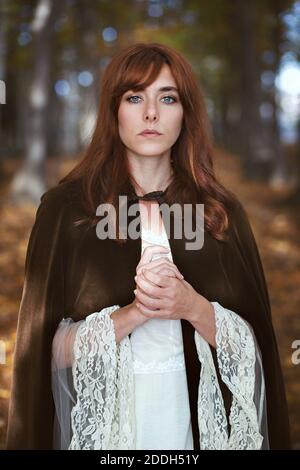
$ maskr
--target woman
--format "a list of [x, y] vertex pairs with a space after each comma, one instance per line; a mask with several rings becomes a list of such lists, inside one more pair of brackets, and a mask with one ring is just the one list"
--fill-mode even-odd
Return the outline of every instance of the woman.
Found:
[[[176, 50], [161, 44], [134, 44], [121, 51], [112, 60], [103, 74], [99, 113], [93, 137], [82, 161], [56, 186], [42, 196], [30, 238], [26, 260], [24, 290], [20, 308], [14, 366], [7, 441], [7, 448], [110, 449], [269, 449], [290, 448], [287, 407], [267, 288], [262, 265], [247, 215], [237, 198], [217, 181], [213, 170], [211, 137], [203, 97], [190, 65]], [[200, 234], [200, 246], [188, 248], [186, 232], [179, 238], [174, 232], [183, 225], [193, 226], [200, 220], [204, 224], [196, 230], [196, 239]], [[171, 210], [167, 215], [163, 208], [173, 204], [183, 208], [192, 203], [193, 212], [174, 214]], [[126, 221], [120, 216], [124, 197], [128, 206]], [[197, 217], [199, 207], [204, 207], [203, 217]], [[141, 212], [133, 218], [135, 207]], [[158, 131], [151, 135], [144, 130]], [[130, 235], [124, 237], [124, 228]]]

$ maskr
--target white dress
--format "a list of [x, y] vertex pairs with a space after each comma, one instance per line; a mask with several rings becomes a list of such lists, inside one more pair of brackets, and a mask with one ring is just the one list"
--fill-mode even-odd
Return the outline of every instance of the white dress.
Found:
[[[131, 334], [131, 343], [133, 358], [135, 393], [135, 408], [137, 440], [135, 449], [182, 449], [193, 450], [193, 440], [186, 373], [183, 345], [181, 324], [181, 320], [172, 320], [151, 318], [143, 324], [133, 330]], [[142, 228], [142, 251], [151, 244], [169, 247], [168, 239], [165, 230], [161, 235], [157, 235], [147, 229]], [[159, 254], [153, 255], [152, 260], [167, 256], [173, 262], [171, 251], [167, 255]]]

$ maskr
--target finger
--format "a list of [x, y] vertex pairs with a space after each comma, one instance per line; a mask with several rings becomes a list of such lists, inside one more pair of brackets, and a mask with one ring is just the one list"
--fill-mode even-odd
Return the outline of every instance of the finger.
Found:
[[162, 310], [158, 310], [154, 311], [150, 309], [148, 309], [145, 305], [140, 302], [137, 302], [136, 305], [142, 314], [149, 318], [163, 318], [162, 315], [163, 311]]
[[[179, 280], [183, 280], [183, 276], [181, 274], [179, 275], [177, 271], [173, 269], [158, 267], [157, 268], [153, 268], [152, 267], [151, 272], [158, 273], [171, 277], [175, 277], [179, 279]], [[148, 271], [147, 268], [143, 268], [142, 271], [144, 273]]]
[[165, 293], [162, 289], [162, 288], [166, 288], [172, 286], [172, 283], [174, 283], [174, 279], [171, 279], [170, 276], [163, 275], [159, 273], [153, 273], [153, 271], [148, 270], [150, 271], [145, 270], [144, 275], [145, 279], [150, 281], [154, 284], [160, 286], [157, 288], [161, 290], [160, 291], [154, 290], [156, 291], [158, 296], [160, 295], [161, 297], [165, 295]]
[[179, 275], [176, 276], [176, 271], [173, 270], [168, 268], [163, 268], [159, 267], [157, 268], [152, 268], [151, 270], [147, 270], [147, 268], [144, 268], [142, 272], [146, 273], [144, 272], [150, 271], [153, 273], [157, 273], [172, 277], [176, 277]]
[[135, 277], [136, 282], [141, 291], [152, 298], [161, 298], [163, 295], [163, 289], [160, 287], [158, 287], [158, 283], [154, 281], [156, 281], [157, 275], [153, 273], [152, 279], [152, 281], [150, 277], [149, 279], [144, 275], [140, 275]]
[[147, 246], [143, 251], [143, 253], [140, 260], [140, 263], [147, 263], [151, 261], [153, 254], [160, 253], [168, 253], [170, 250], [164, 246], [160, 245], [150, 245], [152, 246]]
[[151, 269], [155, 267], [167, 267], [173, 270], [174, 270], [174, 272], [178, 274], [179, 278], [183, 278], [182, 274], [180, 272], [175, 264], [171, 261], [165, 258], [161, 258], [163, 259], [158, 259], [150, 262], [146, 264], [141, 264], [137, 269], [137, 274], [140, 274], [141, 270], [145, 269], [143, 268]]
[[[183, 280], [184, 278], [179, 271], [175, 268], [170, 267], [170, 268], [163, 265], [159, 265], [161, 266], [151, 268], [147, 268], [147, 266], [143, 268], [139, 271], [138, 272], [139, 275], [144, 272], [147, 271], [151, 271], [155, 273], [159, 273], [171, 276], [171, 277], [175, 277], [180, 280]], [[164, 272], [162, 271], [165, 270]]]
[[150, 268], [161, 265], [164, 261], [165, 260], [168, 264], [169, 262], [168, 266], [172, 266], [175, 269], [177, 269], [173, 262], [172, 264], [170, 261], [170, 260], [163, 257], [160, 257], [160, 258], [146, 262], [140, 262], [136, 268], [136, 274], [139, 274], [143, 268], [144, 269], [146, 267]]
[[137, 288], [134, 292], [137, 299], [137, 300], [143, 304], [148, 308], [152, 310], [156, 310], [160, 308], [162, 304], [162, 300], [160, 299], [155, 299], [151, 298], [147, 295], [140, 291], [141, 290]]
[[146, 267], [149, 269], [156, 266], [160, 266], [164, 264], [173, 269], [179, 270], [178, 269], [174, 263], [170, 260], [166, 258], [160, 258], [155, 260], [154, 260], [147, 263], [140, 263], [137, 268], [137, 272]]

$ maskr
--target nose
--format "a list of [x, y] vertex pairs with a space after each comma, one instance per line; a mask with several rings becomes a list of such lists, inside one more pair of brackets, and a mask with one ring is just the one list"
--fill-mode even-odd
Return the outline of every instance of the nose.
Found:
[[152, 103], [150, 106], [150, 103], [144, 113], [144, 119], [149, 122], [155, 121], [155, 123], [158, 119], [159, 118], [157, 109]]

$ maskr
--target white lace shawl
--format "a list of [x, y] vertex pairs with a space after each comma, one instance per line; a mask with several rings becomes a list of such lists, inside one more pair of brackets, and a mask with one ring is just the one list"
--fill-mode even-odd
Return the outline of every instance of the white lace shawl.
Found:
[[[135, 449], [135, 421], [133, 360], [129, 335], [116, 344], [114, 325], [110, 315], [121, 306], [113, 305], [87, 316], [85, 320], [74, 322], [71, 318], [63, 319], [58, 328], [53, 341], [52, 368], [52, 387], [56, 411], [54, 427], [54, 449], [109, 450]], [[251, 326], [236, 313], [223, 307], [217, 302], [212, 302], [215, 311], [217, 360], [221, 378], [232, 394], [232, 401], [229, 419], [231, 430], [228, 436], [226, 413], [210, 346], [195, 329], [194, 337], [198, 356], [201, 365], [201, 371], [198, 392], [198, 420], [200, 439], [200, 449], [269, 449], [264, 378], [260, 352]]]

